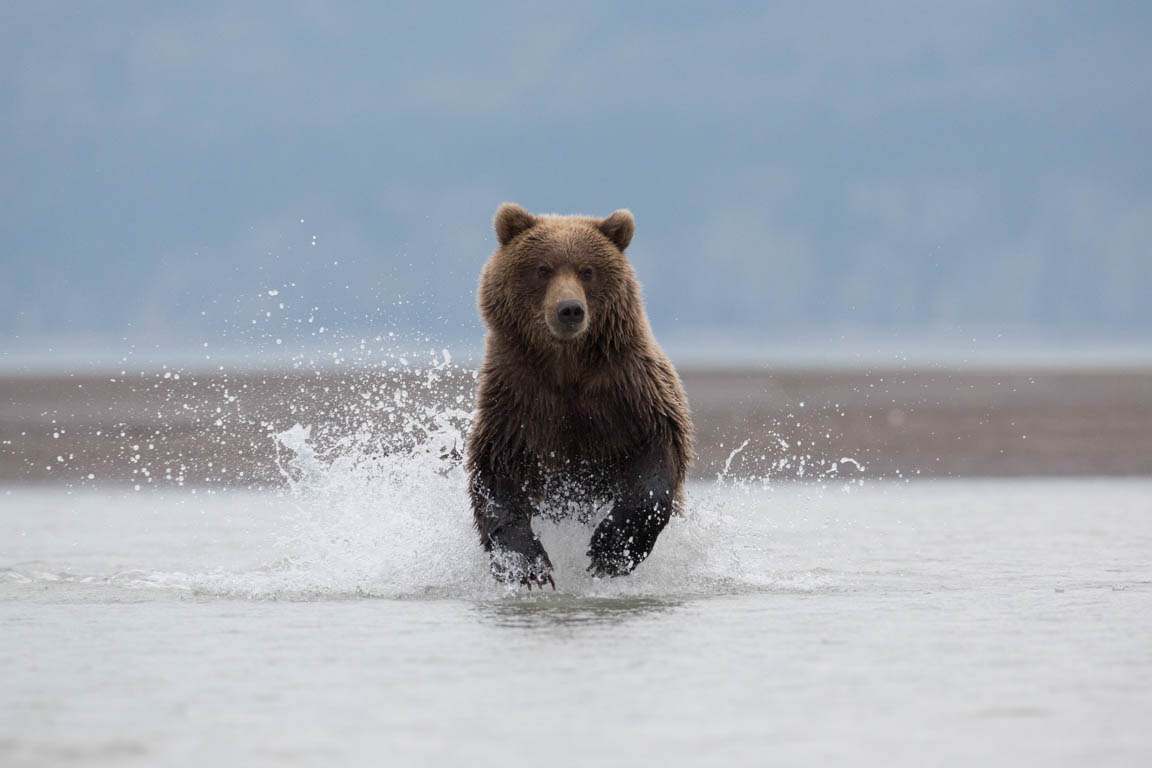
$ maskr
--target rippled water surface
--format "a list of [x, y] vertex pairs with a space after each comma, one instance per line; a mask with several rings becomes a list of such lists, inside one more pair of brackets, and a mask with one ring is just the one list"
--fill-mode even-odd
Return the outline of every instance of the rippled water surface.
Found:
[[0, 490], [0, 765], [113, 764], [165, 765], [422, 764], [734, 764], [1017, 765], [1148, 765], [1152, 758], [1152, 483], [1144, 481], [698, 485], [691, 488], [688, 515], [674, 520], [651, 558], [631, 578], [597, 582], [584, 573], [587, 527], [574, 523], [537, 526], [557, 565], [558, 592], [509, 592], [491, 583], [469, 522], [459, 469], [430, 462], [311, 473], [301, 463], [288, 492]]

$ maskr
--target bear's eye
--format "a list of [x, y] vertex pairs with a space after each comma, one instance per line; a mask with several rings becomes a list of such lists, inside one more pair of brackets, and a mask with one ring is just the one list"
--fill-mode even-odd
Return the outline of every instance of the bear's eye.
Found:
[[543, 278], [547, 278], [551, 276], [553, 271], [550, 267], [546, 266], [539, 266], [538, 273], [539, 277]]
[[592, 268], [586, 267], [580, 270], [580, 277], [583, 281], [587, 282], [591, 281], [594, 275]]

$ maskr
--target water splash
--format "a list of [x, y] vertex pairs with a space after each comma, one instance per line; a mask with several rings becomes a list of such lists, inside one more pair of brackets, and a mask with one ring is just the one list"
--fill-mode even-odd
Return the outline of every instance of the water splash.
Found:
[[[57, 573], [62, 584], [97, 584], [134, 589], [148, 587], [198, 595], [262, 599], [339, 599], [352, 597], [486, 599], [530, 596], [526, 589], [495, 584], [473, 527], [462, 455], [470, 422], [472, 372], [454, 365], [444, 349], [419, 368], [398, 357], [329, 385], [328, 380], [298, 377], [282, 389], [280, 401], [246, 390], [246, 383], [223, 381], [217, 401], [202, 395], [194, 407], [223, 416], [195, 435], [197, 440], [221, 440], [232, 423], [253, 446], [233, 456], [232, 463], [264, 453], [272, 467], [244, 490], [215, 483], [208, 486], [184, 485], [184, 454], [151, 475], [169, 479], [182, 498], [202, 492], [234, 496], [236, 514], [244, 515], [244, 499], [275, 500], [275, 514], [244, 534], [262, 559], [239, 565], [152, 571], [121, 562], [110, 576]], [[776, 560], [772, 476], [803, 474], [807, 455], [785, 456], [759, 474], [732, 471], [750, 442], [746, 438], [731, 453], [713, 483], [690, 485], [684, 515], [673, 518], [649, 559], [627, 578], [597, 579], [586, 573], [588, 540], [607, 507], [590, 516], [561, 519], [537, 518], [533, 525], [553, 560], [558, 593], [590, 597], [673, 597], [767, 589], [820, 589], [821, 577], [783, 575]], [[259, 412], [245, 421], [226, 410], [238, 402], [278, 408], [264, 421]], [[207, 450], [208, 466], [216, 458], [222, 474], [226, 467], [219, 451]], [[130, 444], [132, 463], [152, 444]], [[184, 411], [194, 410], [182, 396], [173, 400]], [[17, 583], [22, 574], [12, 570], [5, 579]], [[295, 414], [299, 421], [284, 421], [277, 414]], [[164, 434], [158, 434], [154, 447], [165, 447]]]
[[[385, 447], [370, 433], [355, 435], [321, 451], [308, 427], [297, 425], [276, 435], [283, 458], [282, 470], [289, 483], [281, 528], [273, 533], [278, 559], [253, 571], [156, 578], [154, 582], [209, 594], [251, 598], [328, 599], [352, 597], [494, 599], [509, 597], [547, 599], [552, 595], [494, 583], [472, 524], [463, 461], [453, 447], [463, 445], [469, 415], [459, 409], [415, 409]], [[534, 527], [553, 561], [558, 594], [586, 597], [675, 597], [769, 589], [805, 590], [821, 586], [804, 574], [800, 580], [781, 575], [772, 560], [772, 530], [764, 518], [771, 488], [764, 479], [690, 486], [686, 515], [672, 519], [651, 557], [629, 577], [599, 580], [586, 573], [588, 542], [597, 520], [535, 518]]]

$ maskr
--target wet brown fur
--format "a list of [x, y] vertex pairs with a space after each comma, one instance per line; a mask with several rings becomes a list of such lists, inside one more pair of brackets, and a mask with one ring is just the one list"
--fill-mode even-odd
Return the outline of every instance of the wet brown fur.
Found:
[[[468, 461], [476, 520], [485, 548], [493, 548], [482, 509], [495, 482], [524, 503], [546, 501], [546, 475], [570, 469], [573, 476], [601, 478], [619, 496], [644, 456], [654, 457], [670, 483], [673, 508], [680, 503], [684, 476], [692, 455], [692, 430], [688, 405], [677, 373], [652, 336], [634, 272], [623, 253], [631, 239], [634, 224], [630, 212], [620, 211], [605, 219], [582, 216], [533, 216], [517, 206], [504, 204], [493, 222], [501, 245], [487, 262], [480, 279], [479, 308], [489, 330], [479, 382], [476, 418], [469, 439]], [[586, 305], [586, 329], [573, 339], [558, 339], [552, 320], [556, 301], [574, 297]]]

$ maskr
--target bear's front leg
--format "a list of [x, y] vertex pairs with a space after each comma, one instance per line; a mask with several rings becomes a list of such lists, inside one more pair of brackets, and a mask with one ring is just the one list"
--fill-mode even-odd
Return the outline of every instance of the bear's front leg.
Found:
[[502, 582], [525, 584], [531, 589], [534, 584], [542, 587], [547, 582], [555, 590], [555, 583], [551, 575], [552, 565], [546, 552], [531, 528], [532, 506], [523, 493], [508, 479], [478, 469], [472, 482], [472, 497], [475, 522], [483, 546], [491, 555], [490, 565], [493, 575]]
[[594, 531], [587, 554], [592, 559], [588, 570], [596, 576], [619, 576], [631, 573], [651, 552], [659, 535], [670, 519], [680, 480], [673, 462], [668, 459], [661, 447], [657, 446], [631, 464], [623, 476], [613, 509]]

